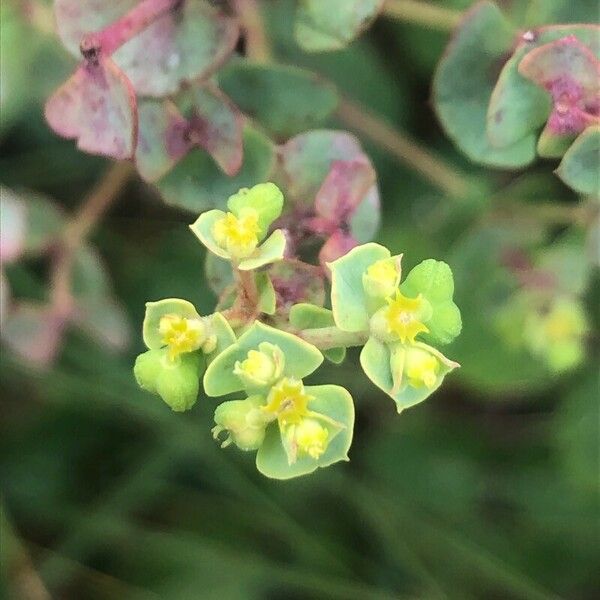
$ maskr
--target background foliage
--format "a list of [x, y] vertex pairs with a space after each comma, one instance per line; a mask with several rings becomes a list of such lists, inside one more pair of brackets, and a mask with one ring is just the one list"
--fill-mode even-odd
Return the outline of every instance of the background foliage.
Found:
[[[432, 75], [450, 34], [381, 16], [366, 33], [342, 51], [308, 54], [295, 42], [292, 1], [266, 0], [264, 14], [272, 46], [280, 62], [308, 68], [335, 85], [343, 96], [364, 106], [441, 158], [469, 184], [467, 195], [447, 194], [371, 136], [347, 111], [325, 109], [320, 125], [355, 130], [376, 168], [384, 210], [379, 238], [393, 253], [405, 252], [405, 269], [430, 256], [448, 261], [454, 272], [465, 332], [447, 351], [464, 365], [430, 401], [397, 417], [394, 406], [362, 376], [355, 352], [344, 365], [323, 367], [309, 384], [343, 382], [357, 403], [357, 426], [350, 461], [309, 477], [284, 483], [267, 481], [255, 472], [253, 457], [220, 450], [209, 435], [215, 401], [203, 396], [191, 412], [180, 416], [137, 389], [130, 370], [134, 358], [143, 348], [140, 336], [123, 334], [142, 321], [145, 300], [171, 296], [186, 297], [205, 313], [216, 303], [204, 276], [204, 251], [189, 232], [190, 214], [165, 205], [153, 188], [132, 177], [108, 215], [92, 235], [94, 266], [82, 268], [77, 295], [83, 306], [109, 310], [116, 334], [107, 341], [73, 323], [67, 328], [53, 365], [41, 370], [18, 358], [9, 339], [3, 347], [1, 367], [2, 586], [14, 598], [454, 598], [593, 598], [600, 585], [598, 533], [598, 308], [600, 297], [592, 219], [581, 211], [581, 200], [552, 174], [556, 162], [540, 160], [517, 173], [472, 166], [441, 131], [429, 103]], [[107, 160], [82, 153], [50, 131], [42, 116], [45, 99], [69, 75], [73, 63], [57, 39], [43, 10], [28, 24], [8, 1], [2, 4], [2, 76], [1, 183], [41, 208], [28, 238], [33, 246], [79, 204], [109, 165]], [[565, 374], [554, 375], [543, 358], [510, 344], [497, 319], [521, 283], [506, 254], [516, 251], [557, 274], [561, 286], [584, 301], [592, 320], [584, 362]], [[21, 261], [3, 266], [14, 297], [43, 302], [51, 257], [32, 248]], [[546, 23], [587, 19], [568, 2], [518, 0], [502, 3], [517, 24], [529, 14]], [[221, 85], [249, 111], [262, 112], [265, 99], [245, 95], [233, 62], [222, 75]], [[306, 128], [296, 110], [286, 119], [265, 112], [265, 128], [282, 140]], [[467, 0], [438, 3], [461, 10], [472, 4]], [[324, 106], [330, 105], [329, 88], [322, 88]], [[104, 282], [100, 258], [113, 282]], [[310, 78], [305, 83], [305, 94], [314, 94]], [[9, 225], [2, 214], [3, 237]]]

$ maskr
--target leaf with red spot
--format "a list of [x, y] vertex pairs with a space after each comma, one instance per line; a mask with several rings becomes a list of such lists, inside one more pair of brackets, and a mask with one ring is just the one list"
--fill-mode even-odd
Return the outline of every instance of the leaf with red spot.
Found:
[[569, 36], [533, 49], [524, 57], [519, 66], [519, 73], [547, 91], [552, 98], [553, 108], [547, 123], [548, 132], [557, 136], [572, 136], [581, 132], [590, 125], [600, 122], [600, 63], [593, 51], [573, 36]]
[[128, 79], [110, 58], [99, 56], [97, 60], [90, 60], [81, 64], [74, 73], [49, 99], [45, 108], [46, 119], [54, 131], [65, 138], [76, 139], [78, 147], [86, 152], [108, 156], [118, 159], [126, 159], [132, 157], [137, 143], [137, 107], [135, 93]]
[[[207, 0], [188, 0], [172, 3], [173, 7], [165, 12], [138, 34], [115, 51], [113, 58], [131, 81], [136, 91], [142, 95], [160, 97], [175, 93], [185, 81], [208, 78], [233, 52], [239, 34], [239, 28], [236, 19], [226, 14], [223, 9]], [[139, 6], [139, 0], [121, 0], [117, 3], [104, 0], [55, 0], [55, 7], [58, 31], [63, 43], [74, 55], [78, 56], [81, 39], [87, 33], [100, 32], [119, 19], [124, 17], [116, 27], [129, 28], [126, 16], [129, 11]], [[158, 0], [144, 0], [150, 11], [153, 4], [166, 4]], [[114, 25], [109, 31], [110, 35], [122, 37], [124, 32], [116, 30]], [[112, 40], [106, 39], [108, 45]]]

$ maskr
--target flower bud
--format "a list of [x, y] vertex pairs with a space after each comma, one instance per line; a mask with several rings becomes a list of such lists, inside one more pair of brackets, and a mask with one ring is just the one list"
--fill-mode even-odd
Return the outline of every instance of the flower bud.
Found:
[[202, 358], [199, 352], [185, 354], [173, 360], [168, 353], [168, 349], [160, 349], [158, 350], [150, 350], [137, 357], [134, 369], [134, 374], [140, 387], [158, 395], [175, 411], [185, 411], [192, 407], [196, 402], [199, 390], [199, 381]]
[[299, 454], [306, 454], [316, 460], [325, 452], [329, 441], [329, 431], [320, 423], [316, 419], [308, 418], [304, 418], [294, 429], [294, 439]]
[[424, 349], [412, 346], [405, 346], [399, 344], [392, 348], [390, 364], [395, 389], [401, 389], [407, 385], [409, 385], [416, 389], [424, 387], [430, 390], [433, 389], [438, 381], [438, 377], [440, 370], [440, 362], [438, 358], [431, 353]]
[[250, 350], [245, 360], [236, 362], [234, 368], [234, 374], [238, 376], [246, 387], [251, 388], [258, 388], [270, 386], [276, 382], [281, 376], [285, 362], [285, 358], [281, 349], [277, 346], [267, 342], [263, 342], [258, 346], [258, 350]]
[[216, 425], [213, 429], [213, 436], [216, 440], [221, 432], [227, 432], [227, 437], [222, 443], [223, 448], [233, 443], [242, 450], [257, 450], [263, 442], [268, 421], [261, 409], [261, 404], [265, 401], [263, 396], [251, 396], [246, 399], [225, 402], [218, 406], [215, 412], [214, 418]]
[[399, 257], [392, 257], [392, 258], [380, 260], [371, 265], [363, 275], [363, 286], [366, 293], [371, 297], [383, 299], [393, 295], [399, 285], [400, 277]]

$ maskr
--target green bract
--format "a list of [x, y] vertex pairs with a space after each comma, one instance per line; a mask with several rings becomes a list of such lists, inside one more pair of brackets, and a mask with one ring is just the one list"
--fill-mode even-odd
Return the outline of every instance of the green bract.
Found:
[[269, 227], [281, 214], [283, 203], [283, 195], [273, 183], [258, 184], [250, 189], [244, 188], [229, 198], [228, 203], [229, 212], [218, 210], [211, 210], [204, 213], [190, 226], [193, 232], [198, 238], [211, 252], [220, 257], [231, 261], [241, 270], [253, 270], [283, 258], [286, 242], [285, 236], [281, 230], [276, 230], [265, 240]]
[[183, 299], [172, 298], [146, 303], [146, 313], [143, 325], [143, 339], [149, 350], [138, 357], [134, 369], [136, 379], [141, 387], [160, 396], [173, 410], [180, 411], [187, 410], [195, 403], [199, 388], [199, 378], [205, 368], [205, 364], [235, 341], [235, 334], [224, 317], [219, 312], [207, 317], [201, 317], [191, 303]]
[[387, 249], [373, 242], [355, 248], [341, 258], [328, 265], [332, 275], [332, 304], [335, 323], [340, 330], [351, 332], [365, 332], [369, 338], [361, 353], [361, 364], [367, 376], [379, 387], [394, 399], [399, 411], [418, 403], [425, 399], [440, 386], [445, 375], [459, 365], [448, 359], [433, 347], [416, 340], [418, 335], [432, 343], [449, 344], [461, 331], [460, 311], [453, 301], [454, 284], [451, 269], [446, 263], [430, 259], [416, 266], [401, 284], [401, 256], [392, 257]]

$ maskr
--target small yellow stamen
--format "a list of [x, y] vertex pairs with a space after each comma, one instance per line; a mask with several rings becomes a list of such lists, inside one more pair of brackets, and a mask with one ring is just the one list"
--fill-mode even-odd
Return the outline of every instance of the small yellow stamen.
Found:
[[175, 360], [180, 354], [194, 351], [200, 348], [206, 339], [206, 326], [203, 321], [196, 319], [189, 319], [175, 315], [164, 315], [159, 322], [159, 331], [162, 336], [162, 341], [169, 349], [168, 355], [171, 360]]
[[267, 399], [267, 403], [262, 409], [277, 419], [282, 427], [292, 424], [299, 424], [308, 413], [308, 403], [314, 398], [306, 393], [302, 381], [291, 378], [284, 378], [275, 386], [271, 390]]
[[407, 341], [414, 342], [416, 336], [420, 333], [430, 331], [423, 323], [418, 320], [423, 309], [424, 304], [424, 300], [421, 294], [416, 298], [409, 298], [402, 295], [398, 290], [394, 299], [388, 299], [388, 306], [385, 313], [385, 318], [387, 323], [388, 331], [397, 335], [400, 341], [404, 343]]
[[247, 208], [240, 212], [239, 217], [230, 212], [222, 218], [214, 223], [212, 233], [217, 244], [234, 258], [239, 259], [245, 258], [252, 254], [258, 245], [258, 236], [260, 229], [258, 222], [258, 215], [257, 211], [251, 208]]

